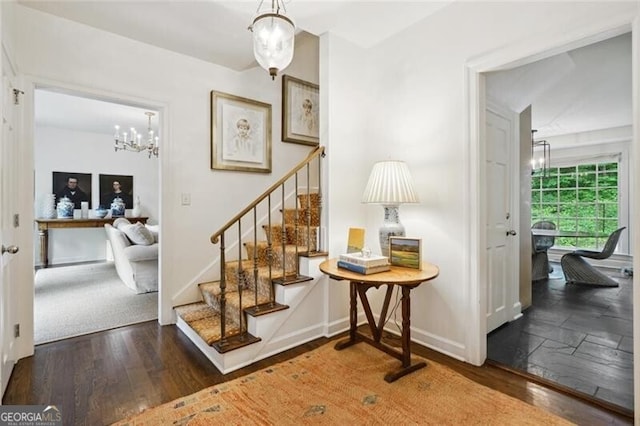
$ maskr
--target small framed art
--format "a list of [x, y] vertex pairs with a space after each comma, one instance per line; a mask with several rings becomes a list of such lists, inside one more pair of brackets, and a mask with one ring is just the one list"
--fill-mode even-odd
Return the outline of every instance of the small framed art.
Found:
[[308, 145], [319, 145], [319, 86], [284, 74], [282, 82], [282, 140], [286, 142], [290, 142]]
[[421, 239], [393, 236], [389, 238], [389, 243], [390, 261], [391, 265], [416, 269], [421, 269]]
[[270, 173], [272, 156], [271, 145], [271, 105], [269, 104], [216, 91], [211, 91], [211, 169], [244, 171]]

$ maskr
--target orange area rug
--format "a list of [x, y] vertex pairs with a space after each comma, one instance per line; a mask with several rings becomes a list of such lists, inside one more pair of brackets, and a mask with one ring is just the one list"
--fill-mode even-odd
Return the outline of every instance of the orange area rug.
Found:
[[427, 366], [392, 383], [384, 382], [385, 373], [399, 368], [399, 361], [365, 343], [360, 343], [338, 352], [331, 343], [290, 360], [228, 382], [210, 387], [193, 394], [145, 411], [116, 425], [133, 425], [290, 425], [313, 424], [337, 425], [342, 424], [419, 425], [564, 425], [571, 424], [563, 419], [509, 396], [476, 383], [446, 367], [427, 360]]

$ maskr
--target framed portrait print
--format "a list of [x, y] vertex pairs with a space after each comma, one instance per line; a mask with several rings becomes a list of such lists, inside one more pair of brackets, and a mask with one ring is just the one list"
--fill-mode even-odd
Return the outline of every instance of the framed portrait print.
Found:
[[271, 105], [269, 104], [216, 91], [211, 91], [211, 169], [271, 173]]
[[389, 247], [390, 261], [391, 265], [417, 269], [421, 269], [421, 240], [412, 238], [391, 236], [389, 239]]
[[52, 174], [52, 193], [56, 195], [56, 204], [63, 197], [69, 198], [74, 204], [74, 209], [81, 209], [81, 202], [88, 202], [88, 207], [92, 208], [91, 202], [92, 184], [92, 177], [91, 173], [60, 172], [54, 171]]
[[111, 204], [116, 197], [122, 199], [125, 204], [125, 209], [131, 209], [134, 207], [133, 176], [125, 175], [99, 174], [100, 206], [109, 209]]
[[282, 141], [309, 145], [319, 145], [319, 86], [287, 75], [283, 75], [282, 104]]

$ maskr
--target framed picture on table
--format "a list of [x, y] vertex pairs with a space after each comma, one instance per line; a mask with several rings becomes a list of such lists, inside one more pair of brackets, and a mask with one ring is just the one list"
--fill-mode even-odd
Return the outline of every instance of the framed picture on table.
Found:
[[271, 105], [266, 103], [220, 92], [211, 91], [211, 169], [270, 173], [272, 157], [271, 134]]
[[319, 143], [319, 86], [284, 74], [282, 82], [282, 141], [317, 146]]
[[416, 269], [421, 269], [421, 239], [393, 236], [389, 238], [389, 252], [391, 265]]

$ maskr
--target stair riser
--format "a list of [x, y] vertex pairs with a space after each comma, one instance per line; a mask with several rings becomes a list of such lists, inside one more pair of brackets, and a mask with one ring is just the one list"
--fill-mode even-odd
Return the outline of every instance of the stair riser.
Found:
[[[304, 247], [304, 251], [306, 251], [308, 243], [311, 251], [317, 251], [317, 227], [308, 228], [307, 226], [285, 226], [285, 232], [284, 236], [286, 245], [291, 244]], [[277, 248], [282, 246], [283, 237], [281, 225], [271, 225], [271, 240], [273, 248]], [[268, 231], [269, 227], [263, 226], [268, 239]], [[249, 256], [253, 255], [252, 251], [246, 250]]]

